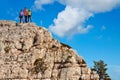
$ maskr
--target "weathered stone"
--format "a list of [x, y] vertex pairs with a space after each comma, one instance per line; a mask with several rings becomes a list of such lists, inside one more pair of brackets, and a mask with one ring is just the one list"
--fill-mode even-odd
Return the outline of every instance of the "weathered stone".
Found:
[[63, 43], [61, 43], [57, 40], [53, 39], [52, 35], [48, 31], [47, 29], [40, 27], [37, 26], [33, 23], [17, 23], [10, 21], [0, 21], [0, 65], [0, 80], [78, 80], [82, 79], [87, 80], [93, 79], [95, 80], [99, 80], [99, 76], [95, 72], [91, 72], [90, 68], [87, 67], [87, 65], [81, 56], [78, 56], [76, 51], [71, 48], [70, 46]]

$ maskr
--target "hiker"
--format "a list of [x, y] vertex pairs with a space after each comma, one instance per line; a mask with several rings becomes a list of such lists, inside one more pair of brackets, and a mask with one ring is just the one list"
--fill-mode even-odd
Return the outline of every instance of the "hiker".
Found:
[[32, 13], [31, 10], [28, 10], [28, 22], [32, 22], [31, 15], [32, 17]]
[[28, 21], [28, 11], [26, 7], [24, 9], [24, 15], [25, 21], [23, 22], [27, 23]]
[[23, 10], [20, 10], [19, 16], [20, 20], [20, 23], [23, 22], [23, 14], [24, 16]]

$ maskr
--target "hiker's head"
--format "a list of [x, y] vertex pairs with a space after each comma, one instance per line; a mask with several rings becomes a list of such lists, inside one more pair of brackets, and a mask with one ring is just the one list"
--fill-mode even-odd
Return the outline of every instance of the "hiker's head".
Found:
[[26, 9], [26, 7], [23, 8]]

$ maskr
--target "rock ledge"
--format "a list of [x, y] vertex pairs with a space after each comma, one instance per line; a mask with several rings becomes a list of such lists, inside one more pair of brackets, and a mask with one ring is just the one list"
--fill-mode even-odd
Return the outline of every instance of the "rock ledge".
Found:
[[52, 37], [51, 33], [47, 31], [47, 29], [41, 27], [37, 27], [34, 23], [25, 23], [23, 24], [17, 23], [10, 21], [2, 21], [1, 19], [0, 24], [0, 80], [99, 80], [99, 76], [94, 72], [92, 72], [85, 62], [82, 57], [78, 56], [77, 54], [72, 48], [65, 44], [61, 43], [57, 40], [56, 40]]

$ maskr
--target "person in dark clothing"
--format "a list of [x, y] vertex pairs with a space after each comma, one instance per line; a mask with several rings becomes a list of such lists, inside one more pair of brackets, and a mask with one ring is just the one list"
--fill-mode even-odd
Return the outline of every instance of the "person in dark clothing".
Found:
[[20, 10], [19, 16], [20, 20], [20, 23], [23, 22], [23, 14], [24, 16], [23, 10]]

